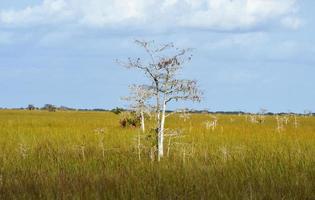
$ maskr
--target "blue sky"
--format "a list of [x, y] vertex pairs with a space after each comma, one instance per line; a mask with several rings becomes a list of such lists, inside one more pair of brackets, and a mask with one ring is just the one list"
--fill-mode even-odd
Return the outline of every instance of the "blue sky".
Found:
[[[309, 0], [300, 1], [294, 0], [148, 0], [0, 0], [0, 7], [0, 107], [17, 107], [26, 106], [31, 103], [40, 106], [47, 103], [79, 108], [109, 108], [126, 105], [119, 98], [128, 95], [128, 84], [146, 82], [140, 73], [133, 71], [129, 71], [117, 65], [113, 60], [146, 55], [134, 45], [133, 39], [155, 40], [162, 43], [173, 42], [180, 47], [191, 47], [195, 49], [193, 59], [180, 76], [197, 80], [204, 93], [204, 99], [200, 104], [184, 103], [179, 105], [199, 109], [222, 110], [238, 110], [256, 112], [262, 107], [274, 112], [315, 110], [315, 75], [315, 16], [314, 12], [315, 1]], [[171, 108], [178, 107], [174, 103]]]

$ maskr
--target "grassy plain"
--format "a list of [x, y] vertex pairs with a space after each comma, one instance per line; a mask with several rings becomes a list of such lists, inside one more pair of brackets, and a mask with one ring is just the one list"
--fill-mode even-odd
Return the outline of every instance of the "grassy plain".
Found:
[[0, 199], [277, 199], [315, 199], [315, 117], [297, 117], [296, 124], [293, 116], [288, 116], [288, 123], [284, 125], [282, 131], [277, 131], [277, 122], [275, 116], [267, 116], [264, 123], [252, 123], [247, 116], [217, 115], [218, 125], [214, 130], [206, 128], [205, 121], [213, 119], [207, 114], [193, 114], [190, 120], [185, 121], [177, 116], [173, 116], [167, 120], [166, 126], [170, 128], [181, 129], [184, 136], [165, 140], [165, 149], [166, 157], [160, 162], [152, 161], [150, 154], [152, 142], [149, 136], [141, 136], [141, 159], [139, 160], [138, 144], [137, 137], [140, 130], [133, 128], [121, 128], [118, 122], [120, 117], [112, 113], [102, 112], [57, 112], [53, 113], [42, 111], [0, 111]]

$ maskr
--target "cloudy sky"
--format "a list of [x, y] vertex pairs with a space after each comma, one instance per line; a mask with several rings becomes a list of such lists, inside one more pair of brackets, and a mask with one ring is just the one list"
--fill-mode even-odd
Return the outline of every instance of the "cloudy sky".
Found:
[[113, 60], [146, 55], [133, 44], [134, 39], [154, 40], [161, 43], [173, 42], [179, 47], [190, 47], [195, 49], [193, 59], [180, 76], [187, 78], [197, 79], [205, 94], [203, 102], [199, 104], [186, 103], [182, 105], [200, 109], [258, 111], [262, 107], [274, 112], [287, 111], [302, 112], [307, 109], [315, 111], [315, 13], [315, 1], [311, 0], [0, 0], [0, 107], [21, 107], [31, 103], [41, 107], [44, 103], [80, 108], [109, 108], [126, 105], [119, 98], [128, 94], [128, 84], [145, 82], [141, 75], [135, 71], [129, 71], [117, 65]]

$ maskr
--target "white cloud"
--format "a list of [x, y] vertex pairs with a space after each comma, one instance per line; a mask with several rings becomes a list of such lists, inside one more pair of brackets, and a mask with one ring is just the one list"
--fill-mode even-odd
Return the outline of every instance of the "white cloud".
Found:
[[117, 26], [134, 26], [142, 28], [148, 26], [165, 27], [167, 28], [172, 27], [197, 28], [221, 30], [250, 29], [262, 24], [275, 23], [291, 28], [296, 28], [300, 25], [300, 21], [296, 16], [296, 0], [44, 0], [40, 5], [28, 7], [22, 10], [4, 10], [0, 11], [0, 24], [21, 26], [70, 22], [75, 24], [100, 27]]
[[291, 0], [209, 0], [207, 4], [207, 9], [202, 10], [201, 7], [192, 10], [192, 12], [188, 15], [183, 15], [181, 21], [184, 26], [203, 27], [215, 28], [220, 29], [234, 29], [251, 28], [262, 23], [267, 23], [272, 21], [276, 21], [288, 15], [293, 15], [295, 11], [295, 1]]
[[58, 21], [63, 21], [70, 17], [72, 13], [72, 11], [67, 9], [67, 5], [66, 1], [62, 0], [44, 0], [41, 5], [26, 7], [25, 9], [21, 10], [9, 10], [1, 11], [0, 14], [0, 23], [4, 24], [15, 25], [41, 24], [52, 23]]

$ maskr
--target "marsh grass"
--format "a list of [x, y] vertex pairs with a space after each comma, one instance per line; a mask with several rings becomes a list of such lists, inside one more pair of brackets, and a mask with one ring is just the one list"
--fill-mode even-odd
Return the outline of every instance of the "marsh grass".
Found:
[[[212, 118], [208, 114], [193, 114], [190, 119], [186, 121], [175, 115], [170, 118], [166, 125], [170, 129], [181, 129], [183, 133], [182, 137], [172, 138], [170, 152], [161, 162], [151, 161], [150, 156], [150, 148], [153, 144], [147, 136], [141, 137], [141, 157], [139, 161], [137, 139], [140, 130], [132, 128], [120, 128], [119, 123], [119, 116], [105, 112], [59, 112], [53, 113], [37, 111], [0, 111], [0, 199], [315, 199], [315, 117], [297, 117], [291, 116], [281, 132], [277, 131], [277, 122], [274, 116], [266, 117], [263, 123], [252, 123], [243, 116], [216, 115], [218, 123], [214, 130], [207, 129], [204, 122]], [[164, 147], [168, 148], [167, 138]], [[300, 124], [296, 128], [296, 121]]]

